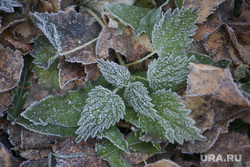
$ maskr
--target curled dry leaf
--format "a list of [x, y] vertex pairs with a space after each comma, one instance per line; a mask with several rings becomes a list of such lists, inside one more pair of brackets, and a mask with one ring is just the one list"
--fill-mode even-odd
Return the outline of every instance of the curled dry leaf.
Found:
[[214, 112], [212, 106], [200, 96], [190, 97], [186, 96], [182, 98], [183, 102], [186, 106], [186, 108], [192, 110], [192, 112], [187, 116], [195, 120], [195, 122], [194, 126], [198, 128], [203, 132], [208, 129], [209, 129], [213, 126], [214, 122]]
[[201, 8], [197, 13], [197, 14], [199, 17], [197, 21], [199, 23], [203, 22], [208, 18], [206, 17], [213, 13], [216, 8], [223, 2], [226, 0], [207, 1], [205, 0], [184, 0], [184, 6], [186, 9], [191, 7], [191, 8], [195, 9], [196, 8]]
[[247, 44], [243, 45], [239, 43], [236, 37], [235, 33], [233, 29], [227, 25], [226, 24], [226, 29], [229, 34], [229, 36], [232, 41], [234, 45], [237, 49], [240, 55], [240, 56], [244, 62], [244, 63], [248, 63], [246, 64], [250, 65], [250, 44]]
[[154, 163], [148, 164], [144, 167], [181, 167], [179, 165], [174, 162], [170, 160], [167, 160], [163, 159], [161, 160], [160, 160]]
[[4, 48], [1, 44], [0, 47], [0, 55], [1, 53], [0, 62], [0, 92], [4, 92], [9, 90], [17, 86], [20, 79], [23, 66], [23, 58], [19, 51], [15, 51], [15, 52], [8, 48]]
[[48, 155], [51, 151], [52, 153], [52, 149], [48, 149], [45, 148], [41, 149], [31, 149], [23, 151], [21, 151], [21, 156], [29, 160], [35, 160], [43, 158], [48, 157]]
[[0, 162], [1, 166], [5, 167], [12, 166], [18, 166], [20, 162], [20, 160], [11, 156], [0, 143]]
[[137, 164], [146, 160], [149, 158], [148, 154], [137, 151], [135, 151], [131, 150], [130, 153], [125, 153], [120, 156], [122, 157], [124, 161], [130, 165]]
[[230, 72], [228, 68], [224, 69], [212, 66], [207, 65], [197, 64], [191, 63], [190, 65], [191, 71], [188, 77], [188, 86], [186, 91], [187, 95], [196, 96], [196, 95], [211, 94], [215, 94], [216, 98], [224, 101], [228, 103], [246, 107], [250, 107], [250, 103], [247, 98], [244, 97], [236, 85], [233, 80]]
[[[245, 135], [235, 132], [229, 132], [231, 133], [223, 134], [221, 135], [211, 149], [210, 149], [204, 153], [204, 154], [202, 159], [206, 158], [204, 156], [207, 155], [212, 155], [221, 156], [222, 160], [218, 160], [217, 162], [209, 161], [207, 161], [201, 162], [201, 166], [204, 167], [211, 167], [209, 166], [218, 167], [222, 167], [220, 166], [226, 167], [230, 167], [240, 163], [244, 167], [248, 161], [249, 164], [250, 156], [250, 151], [249, 144], [250, 146], [250, 141], [247, 135]], [[233, 155], [234, 160], [233, 162], [228, 159], [228, 155]], [[225, 159], [229, 160], [230, 161], [223, 162], [224, 160]]]
[[120, 53], [126, 57], [127, 61], [135, 61], [141, 58], [138, 56], [144, 55], [148, 52], [152, 52], [154, 50], [153, 46], [150, 42], [149, 38], [145, 34], [138, 37], [132, 39], [133, 33], [133, 29], [129, 27], [125, 27], [122, 31], [123, 31], [122, 34], [118, 34], [117, 30], [113, 28], [106, 27], [103, 28], [103, 29], [98, 40], [96, 48], [96, 53], [101, 57], [108, 57], [109, 53], [109, 49], [114, 49], [115, 51]]

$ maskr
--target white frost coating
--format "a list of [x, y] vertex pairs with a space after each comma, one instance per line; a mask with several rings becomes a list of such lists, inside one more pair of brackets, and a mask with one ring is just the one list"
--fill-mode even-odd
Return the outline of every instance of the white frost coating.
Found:
[[60, 36], [59, 32], [58, 32], [55, 24], [53, 24], [48, 13], [47, 12], [43, 14], [44, 13], [40, 13], [34, 12], [36, 13], [30, 13], [30, 17], [31, 17], [33, 21], [39, 28], [49, 40], [51, 43], [57, 50], [59, 53], [62, 50]]
[[116, 63], [108, 61], [109, 60], [105, 61], [102, 58], [101, 60], [97, 60], [98, 64], [98, 66], [100, 69], [102, 73], [102, 74], [108, 82], [117, 87], [121, 88], [125, 86], [128, 82], [130, 78], [130, 73], [126, 67], [119, 65]]
[[165, 88], [166, 89], [174, 89], [178, 88], [178, 85], [185, 81], [190, 70], [188, 68], [188, 63], [189, 63], [191, 59], [187, 60], [187, 58], [176, 57], [170, 56], [171, 57], [160, 58], [157, 60], [155, 60], [149, 65], [147, 73], [147, 79], [148, 77], [150, 87], [154, 90], [157, 90]]
[[125, 106], [123, 101], [122, 98], [115, 94], [109, 90], [101, 86], [97, 86], [87, 95], [89, 96], [87, 100], [81, 115], [81, 117], [78, 123], [79, 127], [76, 132], [77, 135], [78, 133], [78, 137], [76, 138], [76, 142], [80, 142], [83, 138], [86, 141], [90, 136], [95, 137], [97, 133], [97, 132], [101, 132], [105, 129], [107, 129], [111, 126], [113, 125], [121, 119], [123, 119], [125, 112]]
[[157, 111], [153, 108], [154, 106], [151, 102], [152, 99], [149, 97], [148, 92], [145, 86], [140, 82], [133, 82], [135, 83], [130, 83], [126, 88], [124, 93], [124, 97], [130, 106], [132, 106], [136, 112], [138, 112], [148, 117], [151, 117], [153, 120], [156, 119], [157, 115], [156, 116]]

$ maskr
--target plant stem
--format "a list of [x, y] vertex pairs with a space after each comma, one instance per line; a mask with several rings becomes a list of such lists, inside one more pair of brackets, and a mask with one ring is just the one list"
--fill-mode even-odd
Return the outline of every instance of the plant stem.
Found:
[[99, 18], [97, 14], [90, 9], [86, 7], [83, 8], [92, 15], [102, 27], [105, 27], [105, 25], [101, 19]]
[[118, 87], [117, 87], [113, 90], [114, 95], [120, 88]]
[[122, 57], [120, 53], [116, 52], [116, 55], [118, 59], [120, 64], [123, 66], [125, 66], [125, 64], [123, 60], [122, 61]]
[[147, 59], [152, 56], [157, 52], [155, 51], [149, 54], [145, 57], [139, 60], [129, 64], [125, 65], [127, 67], [141, 62]]
[[130, 76], [133, 78], [139, 79], [143, 80], [148, 81], [148, 79], [143, 77], [137, 76]]
[[86, 43], [71, 50], [64, 52], [58, 54], [60, 55], [64, 55], [72, 53], [83, 48], [88, 45], [89, 45], [94, 42], [98, 40], [98, 37]]

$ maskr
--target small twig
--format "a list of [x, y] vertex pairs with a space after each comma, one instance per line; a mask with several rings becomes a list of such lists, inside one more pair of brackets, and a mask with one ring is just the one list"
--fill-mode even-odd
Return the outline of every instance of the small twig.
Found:
[[148, 81], [148, 79], [143, 77], [137, 76], [130, 76], [133, 78], [139, 79], [143, 80]]
[[149, 54], [145, 57], [139, 60], [129, 64], [125, 65], [127, 67], [141, 62], [147, 59], [152, 56], [157, 52], [155, 51]]
[[120, 53], [116, 52], [116, 55], [118, 59], [120, 64], [123, 66], [125, 66], [125, 64], [123, 60], [122, 61], [122, 57]]

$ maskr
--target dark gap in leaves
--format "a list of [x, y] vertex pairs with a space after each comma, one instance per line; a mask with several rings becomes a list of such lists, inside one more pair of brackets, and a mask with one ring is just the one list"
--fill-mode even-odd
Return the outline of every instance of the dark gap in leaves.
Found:
[[233, 11], [232, 12], [233, 16], [238, 17], [240, 16], [240, 12], [239, 12], [241, 7], [242, 1], [243, 0], [235, 0], [234, 5]]
[[229, 127], [229, 131], [234, 131], [244, 134], [246, 133], [250, 139], [250, 124], [248, 124], [242, 121], [242, 120], [238, 118], [236, 119], [232, 122], [231, 122]]

